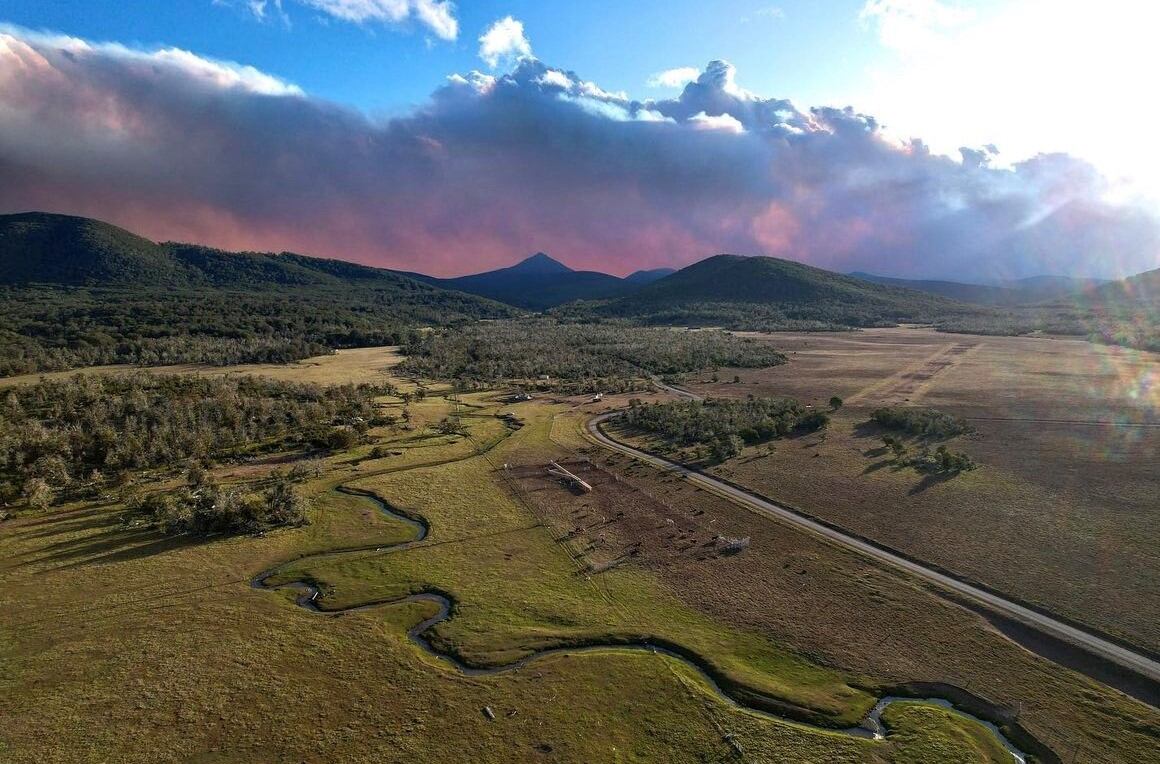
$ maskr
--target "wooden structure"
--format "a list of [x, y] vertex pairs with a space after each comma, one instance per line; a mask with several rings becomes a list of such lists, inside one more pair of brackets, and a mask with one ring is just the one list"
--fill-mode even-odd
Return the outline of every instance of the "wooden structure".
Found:
[[584, 481], [574, 474], [561, 466], [555, 461], [551, 461], [548, 466], [547, 473], [559, 478], [570, 486], [578, 489], [586, 493], [593, 490], [590, 484]]

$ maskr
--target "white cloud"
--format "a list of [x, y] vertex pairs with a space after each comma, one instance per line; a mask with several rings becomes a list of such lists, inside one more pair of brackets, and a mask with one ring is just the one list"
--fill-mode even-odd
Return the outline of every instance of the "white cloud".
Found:
[[12, 55], [14, 61], [33, 61], [40, 65], [46, 65], [36, 48], [55, 49], [79, 59], [103, 60], [108, 59], [122, 62], [128, 65], [152, 70], [159, 76], [178, 76], [185, 82], [198, 82], [216, 89], [243, 91], [264, 96], [300, 96], [304, 93], [298, 86], [250, 66], [204, 57], [179, 48], [164, 48], [146, 52], [115, 43], [90, 42], [79, 38], [62, 35], [37, 33], [0, 23], [0, 52]]
[[510, 16], [507, 16], [491, 25], [479, 39], [480, 44], [479, 57], [493, 69], [504, 63], [532, 56], [531, 44], [525, 33], [523, 23]]
[[651, 87], [677, 88], [697, 79], [702, 72], [695, 67], [679, 67], [662, 71], [649, 77], [647, 84]]
[[454, 40], [458, 35], [458, 22], [455, 16], [455, 5], [449, 0], [296, 0], [300, 3], [342, 20], [359, 24], [370, 22], [382, 22], [394, 24], [415, 20], [441, 39]]
[[541, 84], [561, 88], [566, 90], [571, 89], [574, 83], [568, 75], [559, 70], [553, 69], [549, 69], [537, 80]]
[[248, 0], [247, 4], [251, 12], [258, 18], [264, 20], [267, 18], [268, 8], [273, 8], [274, 13], [281, 16], [283, 12], [281, 0]]
[[240, 8], [251, 15], [256, 19], [263, 22], [275, 17], [280, 19], [288, 24], [288, 17], [283, 8], [283, 0], [212, 0], [212, 5], [225, 7]]
[[697, 130], [719, 130], [728, 132], [739, 133], [746, 132], [743, 124], [735, 117], [730, 114], [710, 115], [703, 111], [687, 119], [689, 123]]

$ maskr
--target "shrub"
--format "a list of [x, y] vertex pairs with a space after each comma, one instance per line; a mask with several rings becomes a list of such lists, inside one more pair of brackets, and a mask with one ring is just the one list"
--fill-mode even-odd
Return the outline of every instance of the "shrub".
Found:
[[972, 432], [970, 426], [962, 419], [946, 413], [931, 409], [904, 407], [886, 407], [875, 410], [871, 416], [872, 421], [888, 429], [895, 430], [918, 436], [937, 439], [945, 439]]
[[239, 488], [221, 487], [207, 480], [196, 487], [186, 486], [170, 493], [158, 493], [130, 498], [127, 504], [126, 522], [155, 528], [168, 535], [204, 535], [250, 533], [281, 526], [298, 526], [306, 523], [305, 503], [293, 488], [290, 479], [279, 477], [269, 489], [258, 495], [248, 494]]
[[826, 413], [814, 410], [799, 418], [794, 428], [800, 432], [814, 432], [822, 429], [829, 425], [830, 418]]

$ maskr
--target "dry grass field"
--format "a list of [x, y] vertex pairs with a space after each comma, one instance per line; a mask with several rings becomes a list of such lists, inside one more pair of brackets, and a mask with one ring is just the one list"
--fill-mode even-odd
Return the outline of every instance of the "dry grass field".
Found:
[[[846, 400], [826, 433], [753, 449], [715, 470], [730, 479], [915, 556], [1150, 649], [1160, 649], [1160, 359], [1154, 354], [1060, 339], [958, 336], [904, 328], [841, 334], [772, 335], [769, 339], [790, 354], [790, 364], [765, 370], [720, 370], [717, 384], [703, 374], [687, 386], [701, 394], [719, 396], [790, 395], [822, 408], [833, 394]], [[966, 418], [977, 431], [948, 444], [973, 456], [983, 467], [945, 481], [891, 466], [880, 440], [883, 431], [866, 423], [873, 408], [890, 404], [928, 406]]]
[[[79, 370], [0, 377], [0, 390], [16, 385], [35, 384], [43, 378], [58, 379], [81, 373], [122, 373], [139, 369], [158, 374], [199, 374], [208, 375], [249, 374], [302, 383], [330, 384], [382, 382], [389, 369], [401, 361], [397, 346], [337, 350], [334, 354], [307, 358], [291, 364], [249, 364], [223, 367], [197, 364], [184, 364], [165, 366], [138, 367], [123, 365], [99, 366]], [[397, 379], [405, 390], [407, 383]]]
[[[766, 634], [823, 664], [866, 672], [880, 681], [947, 681], [1019, 712], [1020, 721], [1057, 752], [1076, 754], [1076, 761], [1160, 761], [1160, 716], [1155, 709], [1034, 655], [995, 631], [983, 618], [941, 598], [907, 578], [732, 503], [630, 459], [589, 445], [579, 432], [586, 407], [556, 418], [553, 437], [593, 463], [582, 475], [597, 489], [586, 495], [536, 489], [537, 476], [529, 475], [528, 497], [534, 497], [568, 543], [600, 569], [612, 559], [651, 570], [679, 599], [719, 620]], [[733, 557], [716, 554], [706, 542], [719, 535], [751, 538], [749, 549]], [[623, 400], [605, 401], [608, 408], [624, 404]]]

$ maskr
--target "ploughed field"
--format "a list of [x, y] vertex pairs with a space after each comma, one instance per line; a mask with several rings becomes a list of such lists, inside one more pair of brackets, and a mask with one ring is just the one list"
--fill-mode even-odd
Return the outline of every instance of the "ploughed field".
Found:
[[[914, 683], [964, 692], [982, 701], [1007, 732], [1084, 762], [1160, 761], [1160, 714], [1153, 708], [1041, 658], [1006, 639], [981, 618], [906, 577], [590, 444], [582, 425], [596, 409], [626, 406], [629, 395], [508, 403], [491, 391], [455, 397], [436, 385], [406, 406], [408, 427], [371, 428], [368, 442], [331, 454], [304, 485], [311, 524], [252, 536], [177, 538], [122, 524], [115, 496], [27, 513], [0, 523], [0, 761], [584, 761], [1011, 762], [995, 736], [976, 721], [928, 704], [897, 703], [883, 712], [884, 741], [847, 735], [881, 695]], [[294, 463], [292, 453], [213, 469], [224, 485]], [[587, 479], [596, 490], [579, 494], [546, 474], [552, 459]], [[368, 352], [371, 370], [356, 371], [348, 354], [332, 381], [379, 377], [383, 356]], [[400, 398], [383, 396], [383, 411], [402, 412]], [[740, 553], [731, 553], [723, 539], [749, 538]], [[435, 429], [450, 416], [458, 416], [458, 433]], [[804, 443], [778, 441], [778, 452]]]
[[[1160, 500], [1160, 355], [1063, 339], [947, 335], [919, 329], [901, 328], [845, 333], [767, 335], [791, 360], [784, 366], [760, 370], [719, 370], [717, 383], [707, 374], [691, 376], [687, 388], [703, 395], [736, 397], [790, 395], [824, 410], [835, 394], [845, 401], [823, 433], [753, 448], [713, 470], [716, 474], [904, 552], [1150, 650], [1160, 650]], [[867, 423], [871, 412], [883, 405], [925, 406], [965, 418], [976, 432], [946, 442], [950, 448], [968, 453], [982, 466], [949, 479], [894, 467], [880, 438], [887, 432]]]

